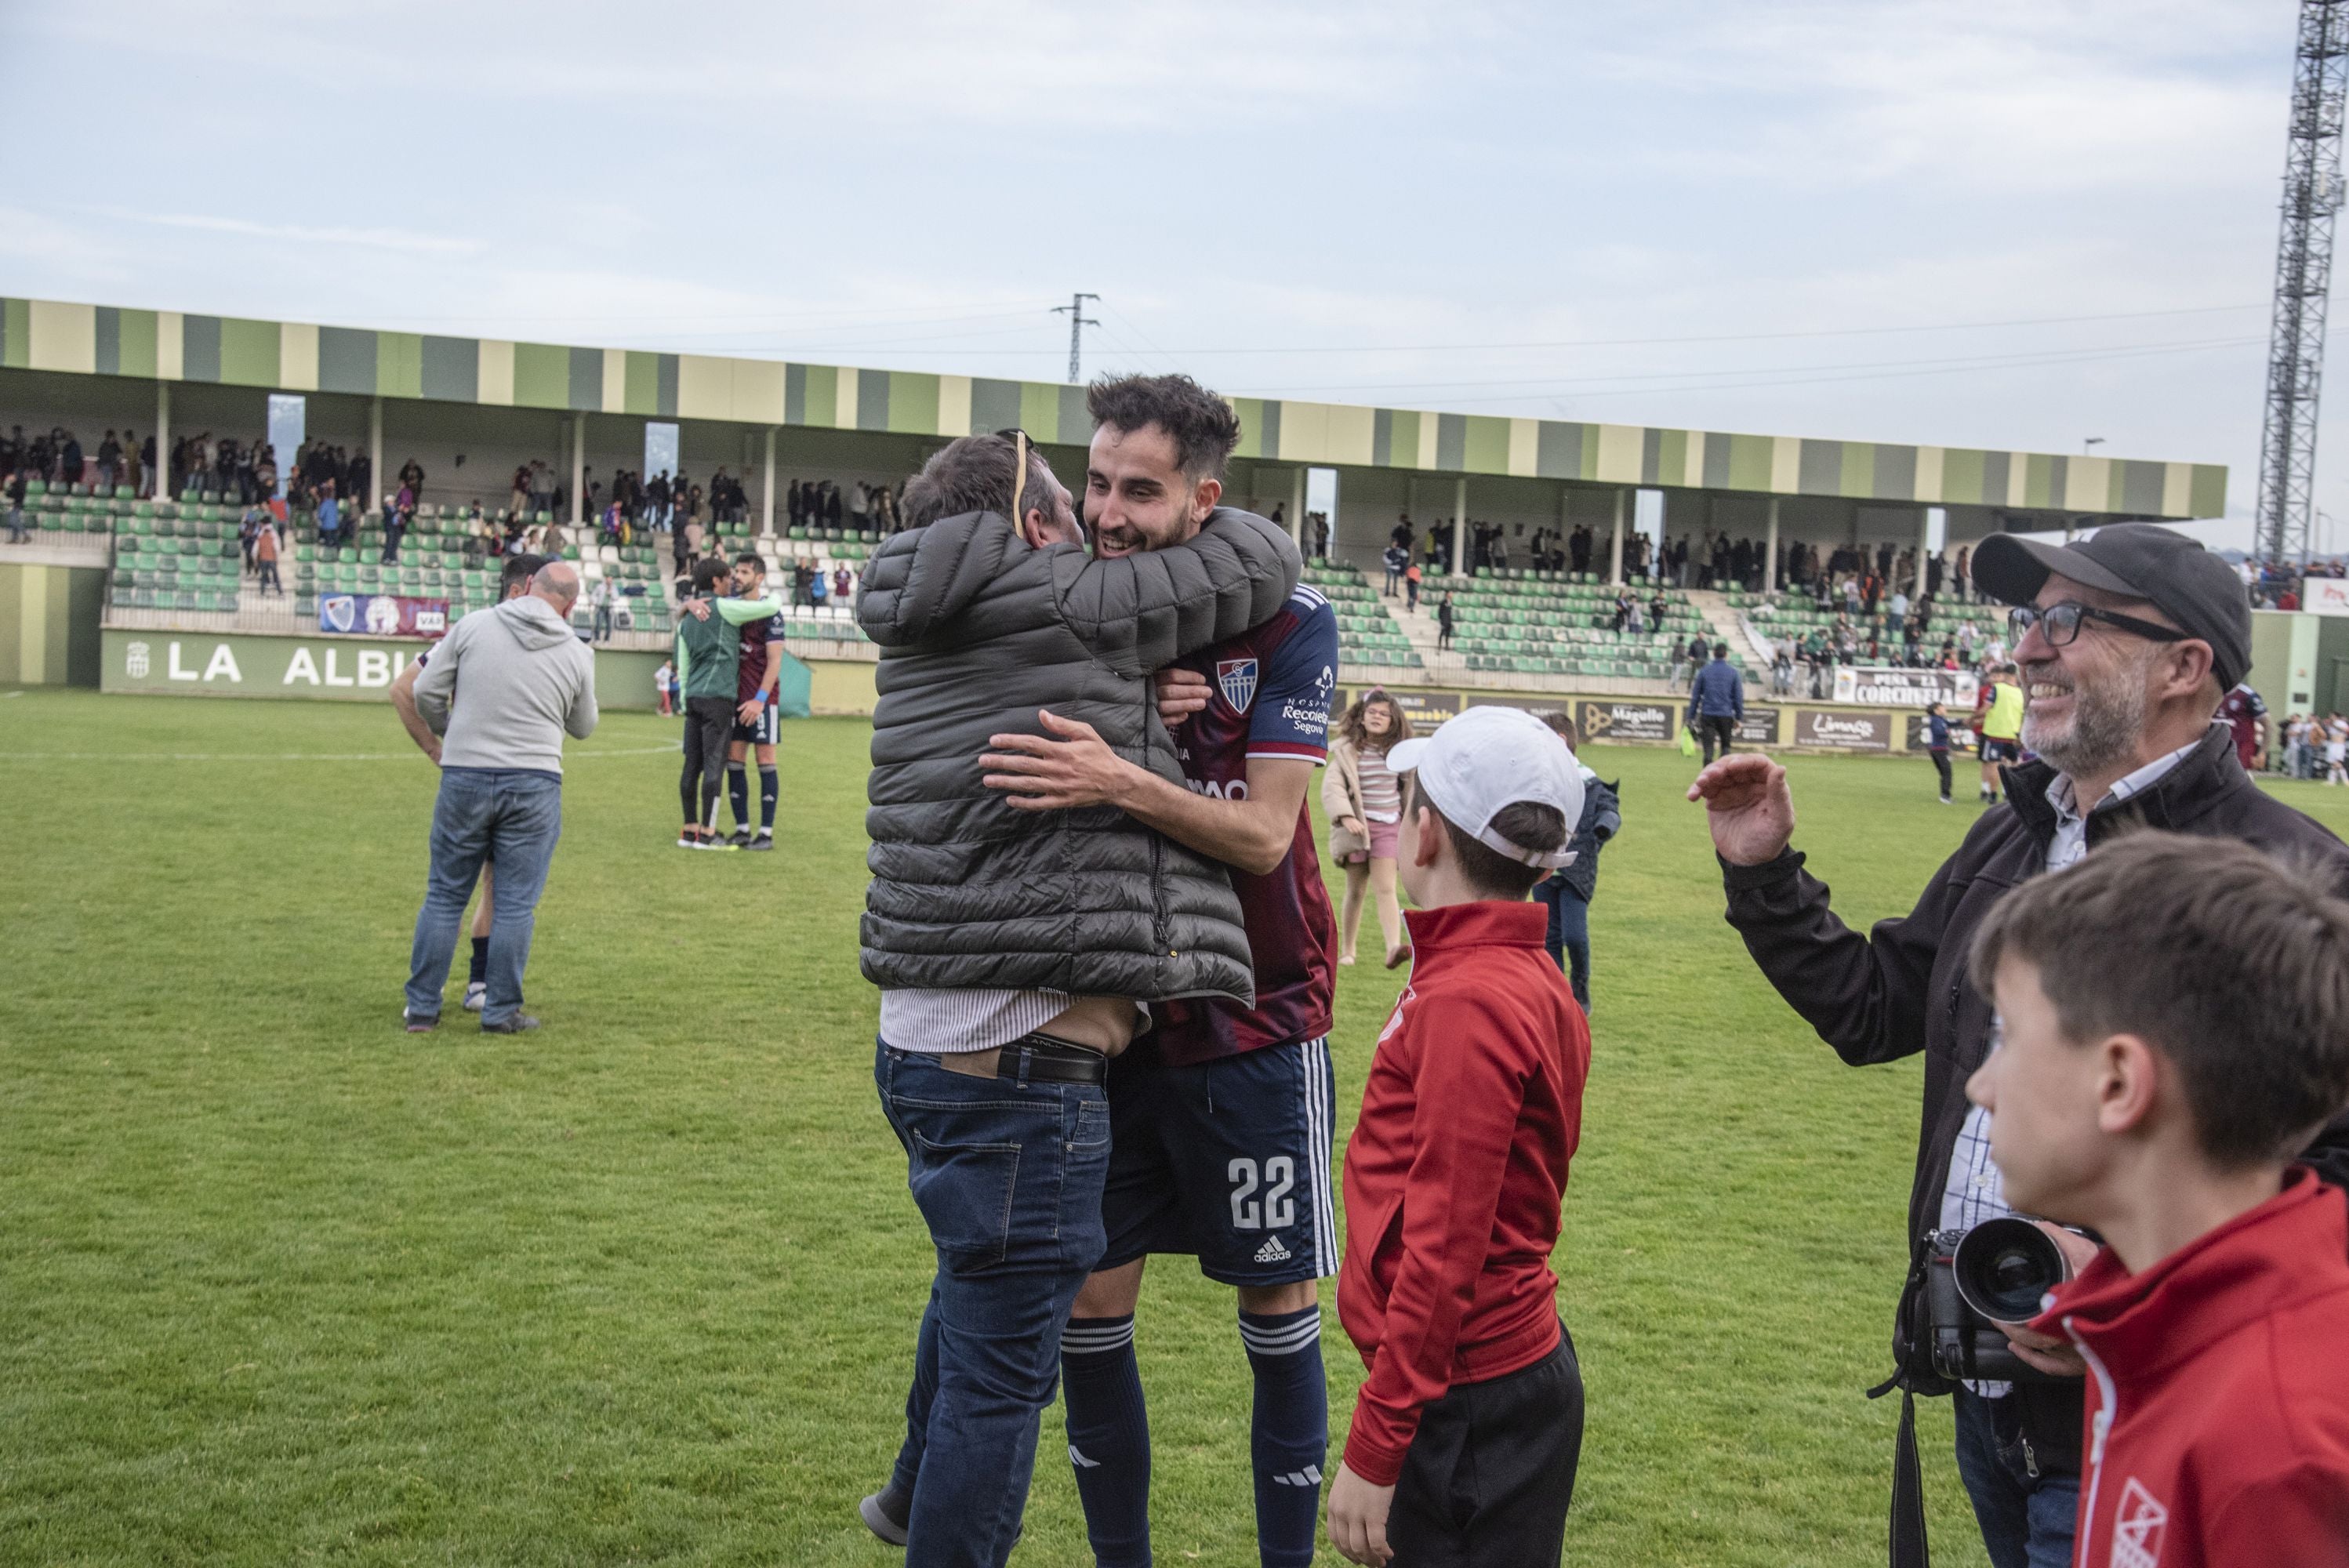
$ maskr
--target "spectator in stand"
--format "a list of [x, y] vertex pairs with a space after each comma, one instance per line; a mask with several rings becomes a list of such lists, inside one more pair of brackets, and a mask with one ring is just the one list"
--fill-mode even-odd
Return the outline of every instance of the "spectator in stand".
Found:
[[109, 492], [117, 481], [122, 449], [114, 429], [107, 428], [98, 449], [96, 482], [103, 494]]
[[1708, 649], [1702, 634], [1692, 634], [1683, 651], [1683, 655], [1686, 668], [1684, 677], [1692, 682], [1707, 661]]
[[[413, 519], [416, 504], [414, 488], [404, 481], [384, 520], [384, 542], [378, 564], [394, 564], [398, 562], [399, 548], [407, 530]], [[416, 466], [412, 460], [408, 467], [413, 469]]]
[[1408, 564], [1408, 552], [1399, 544], [1391, 543], [1383, 552], [1381, 557], [1384, 573], [1381, 593], [1382, 596], [1393, 596], [1397, 591], [1402, 572]]
[[1422, 581], [1422, 572], [1416, 562], [1409, 562], [1403, 571], [1403, 580], [1406, 596], [1406, 608], [1409, 613], [1417, 614]]
[[1446, 591], [1438, 605], [1439, 639], [1438, 645], [1439, 651], [1451, 649], [1454, 634], [1455, 614], [1453, 592]]
[[254, 505], [247, 505], [242, 513], [239, 523], [238, 538], [243, 560], [243, 571], [245, 575], [254, 575], [256, 567], [255, 546], [261, 509]]
[[28, 532], [25, 526], [23, 507], [27, 494], [26, 472], [21, 467], [9, 473], [5, 487], [6, 521], [9, 533], [8, 542], [14, 544], [26, 543], [28, 539]]
[[1938, 774], [1940, 804], [1952, 804], [1952, 776], [1950, 756], [1951, 728], [1942, 703], [1935, 701], [1929, 704], [1926, 710], [1927, 749]]
[[1403, 924], [1396, 892], [1398, 841], [1402, 810], [1399, 782], [1386, 762], [1390, 749], [1412, 736], [1411, 722], [1392, 696], [1375, 687], [1355, 701], [1335, 725], [1321, 792], [1324, 810], [1331, 824], [1330, 857], [1345, 869], [1346, 886], [1340, 933], [1340, 965], [1354, 965], [1366, 888], [1375, 903], [1382, 938], [1382, 954], [1392, 967], [1403, 953]]
[[829, 585], [823, 573], [818, 570], [811, 573], [808, 589], [809, 600], [812, 606], [820, 610], [825, 605], [829, 593]]
[[257, 574], [257, 592], [284, 597], [278, 565], [282, 546], [279, 531], [274, 516], [264, 509], [255, 508], [256, 517], [253, 551]]
[[838, 565], [833, 569], [832, 585], [832, 596], [835, 602], [845, 606], [853, 599], [853, 583], [849, 569], [844, 565]]
[[593, 641], [608, 642], [613, 634], [614, 588], [611, 579], [598, 576], [591, 596], [593, 611]]

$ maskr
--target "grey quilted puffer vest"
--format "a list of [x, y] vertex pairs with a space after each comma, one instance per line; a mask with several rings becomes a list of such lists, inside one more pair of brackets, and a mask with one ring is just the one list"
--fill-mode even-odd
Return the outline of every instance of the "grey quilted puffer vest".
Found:
[[1237, 898], [1225, 868], [1107, 806], [1044, 813], [1017, 811], [982, 784], [977, 759], [998, 732], [1040, 734], [1040, 707], [1092, 725], [1115, 752], [1174, 783], [1184, 782], [1169, 736], [1156, 715], [1150, 676], [1160, 666], [1269, 620], [1295, 590], [1302, 562], [1288, 534], [1260, 517], [1219, 508], [1187, 544], [1113, 560], [1096, 560], [1074, 543], [1034, 550], [994, 513], [959, 515], [890, 538], [870, 562], [856, 602], [860, 625], [882, 648], [868, 787], [871, 885], [861, 929], [862, 973], [882, 989], [1018, 988], [1154, 1000], [1218, 995], [1253, 1006], [1253, 963]]

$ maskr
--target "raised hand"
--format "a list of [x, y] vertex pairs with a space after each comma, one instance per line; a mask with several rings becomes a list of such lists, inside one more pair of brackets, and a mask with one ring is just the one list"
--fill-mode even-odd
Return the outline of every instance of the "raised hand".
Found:
[[1701, 771], [1687, 791], [1687, 799], [1705, 803], [1708, 825], [1720, 857], [1733, 864], [1755, 865], [1775, 859], [1788, 845], [1795, 828], [1795, 815], [1784, 768], [1759, 753], [1738, 753], [1722, 758]]

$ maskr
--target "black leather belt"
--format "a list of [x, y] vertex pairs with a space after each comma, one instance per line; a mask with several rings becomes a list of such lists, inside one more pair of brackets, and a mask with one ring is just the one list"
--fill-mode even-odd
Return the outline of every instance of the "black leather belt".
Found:
[[1108, 1058], [1103, 1053], [1040, 1033], [1031, 1033], [999, 1048], [998, 1078], [1018, 1080], [1067, 1082], [1105, 1085]]

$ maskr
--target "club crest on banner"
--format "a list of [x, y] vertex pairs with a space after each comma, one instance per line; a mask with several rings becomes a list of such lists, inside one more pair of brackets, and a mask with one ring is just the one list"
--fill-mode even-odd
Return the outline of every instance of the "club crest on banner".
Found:
[[1246, 713], [1250, 708], [1258, 686], [1258, 660], [1253, 657], [1218, 661], [1216, 667], [1218, 687], [1226, 702], [1236, 712]]
[[355, 597], [350, 595], [336, 595], [321, 599], [317, 612], [322, 630], [347, 634], [354, 629], [357, 617], [357, 608]]

